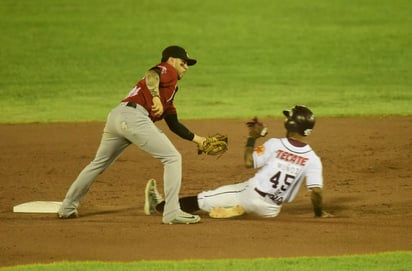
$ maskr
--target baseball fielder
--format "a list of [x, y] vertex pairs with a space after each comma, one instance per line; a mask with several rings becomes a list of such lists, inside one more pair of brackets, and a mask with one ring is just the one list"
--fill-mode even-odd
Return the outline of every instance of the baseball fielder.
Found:
[[[323, 178], [321, 160], [306, 142], [306, 137], [310, 135], [315, 123], [315, 119], [311, 110], [305, 106], [297, 105], [291, 109], [282, 111], [286, 118], [284, 124], [287, 133], [285, 138], [271, 138], [262, 145], [255, 148], [255, 143], [257, 138], [265, 136], [267, 132], [265, 126], [255, 118], [247, 124], [249, 128], [249, 136], [246, 144], [244, 158], [246, 167], [260, 168], [258, 172], [251, 178], [244, 182], [240, 183], [222, 186], [213, 190], [201, 192], [195, 196], [182, 198], [180, 200], [183, 209], [190, 212], [201, 210], [208, 212], [211, 217], [218, 218], [227, 218], [241, 215], [245, 213], [255, 214], [262, 217], [276, 217], [279, 213], [283, 204], [292, 201], [296, 195], [304, 179], [306, 179], [306, 186], [311, 192], [311, 200], [315, 217], [329, 217], [333, 216], [323, 210], [322, 197]], [[146, 187], [146, 205], [151, 207], [149, 213], [156, 211], [163, 211], [163, 204], [161, 196], [157, 190], [155, 180], [150, 179]]]
[[164, 187], [166, 203], [164, 207], [162, 222], [168, 224], [174, 224], [183, 223], [187, 224], [199, 222], [200, 217], [181, 211], [178, 195], [181, 187], [182, 169], [181, 156], [167, 136], [153, 123], [164, 118], [170, 130], [182, 138], [202, 146], [206, 139], [193, 133], [178, 120], [177, 111], [174, 105], [174, 99], [178, 88], [177, 83], [184, 75], [190, 66], [195, 65], [197, 61], [190, 58], [185, 50], [178, 46], [169, 46], [163, 50], [161, 63], [151, 68], [122, 101], [122, 102], [111, 111], [107, 118], [100, 145], [93, 161], [83, 169], [77, 178], [72, 184], [67, 193], [58, 214], [59, 218], [70, 218], [78, 216], [77, 208], [97, 176], [105, 171], [127, 147], [133, 144], [162, 162], [164, 169]]

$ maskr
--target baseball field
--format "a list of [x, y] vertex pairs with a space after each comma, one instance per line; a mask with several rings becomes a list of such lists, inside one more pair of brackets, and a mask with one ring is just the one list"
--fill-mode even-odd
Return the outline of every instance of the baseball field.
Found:
[[[412, 2], [397, 0], [250, 1], [185, 0], [174, 3], [157, 0], [96, 1], [0, 0], [0, 207], [0, 270], [375, 270], [410, 270], [412, 266], [412, 177], [411, 173], [412, 127]], [[183, 173], [182, 196], [247, 179], [256, 172], [243, 166], [243, 150], [247, 134], [246, 122], [256, 115], [269, 127], [269, 137], [284, 137], [281, 111], [296, 104], [305, 104], [314, 111], [318, 121], [309, 142], [323, 161], [325, 185], [325, 209], [336, 216], [328, 219], [313, 219], [310, 201], [303, 187], [292, 203], [285, 204], [279, 216], [270, 220], [249, 216], [233, 219], [213, 219], [201, 212], [202, 223], [194, 225], [162, 225], [160, 215], [146, 216], [143, 212], [145, 182], [150, 178], [158, 179], [162, 192], [162, 164], [135, 147], [131, 147], [94, 183], [79, 209], [80, 218], [60, 221], [55, 214], [33, 214], [13, 213], [13, 205], [36, 200], [61, 201], [70, 185], [85, 165], [92, 160], [97, 149], [107, 113], [120, 102], [146, 70], [158, 62], [163, 48], [173, 44], [181, 45], [198, 61], [181, 80], [175, 102], [181, 122], [199, 135], [209, 135], [217, 132], [229, 135], [229, 150], [219, 159], [197, 155], [195, 146], [171, 133], [163, 121], [157, 124], [171, 139], [183, 156]]]

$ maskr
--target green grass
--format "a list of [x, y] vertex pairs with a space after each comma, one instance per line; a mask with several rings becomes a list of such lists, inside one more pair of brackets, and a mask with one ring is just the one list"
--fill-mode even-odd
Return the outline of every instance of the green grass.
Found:
[[[107, 114], [127, 93], [148, 68], [157, 63], [162, 49], [170, 44], [178, 44], [187, 48], [191, 56], [198, 59], [198, 64], [192, 67], [181, 82], [176, 101], [180, 119], [227, 118], [241, 118], [277, 116], [281, 109], [296, 104], [307, 104], [320, 116], [412, 115], [412, 2], [408, 0], [320, 0], [316, 1], [244, 0], [184, 0], [180, 1], [146, 0], [124, 0], [120, 1], [98, 0], [73, 1], [65, 0], [0, 0], [0, 123], [9, 123], [105, 120]], [[11, 267], [0, 270], [260, 270], [411, 270], [411, 252], [404, 252], [361, 256], [341, 257], [199, 261], [147, 262], [125, 263], [75, 262]]]
[[199, 61], [180, 83], [180, 90], [176, 99], [180, 119], [223, 118], [248, 118], [254, 115], [265, 116], [277, 116], [280, 109], [299, 103], [309, 105], [317, 115], [330, 116], [389, 115], [410, 115], [412, 96], [412, 2], [407, 0], [379, 1], [332, 0], [308, 1], [244, 0], [241, 5], [236, 0], [218, 1], [189, 0], [166, 2], [160, 0], [120, 1], [87, 0], [76, 2], [65, 0], [58, 1], [50, 0], [0, 0], [0, 123], [105, 120], [107, 114], [127, 93], [148, 68], [158, 62], [161, 50], [171, 44], [179, 44], [187, 48], [190, 54]]
[[335, 257], [303, 257], [299, 258], [267, 259], [239, 260], [235, 259], [219, 260], [212, 261], [208, 260], [165, 261], [145, 261], [126, 263], [110, 262], [63, 262], [48, 264], [28, 265], [5, 268], [0, 268], [3, 271], [32, 271], [37, 270], [52, 271], [57, 270], [61, 271], [86, 270], [101, 270], [120, 271], [124, 270], [155, 271], [172, 270], [177, 271], [182, 270], [186, 271], [197, 270], [204, 270], [223, 271], [230, 270], [243, 271], [248, 271], [252, 270], [257, 271], [277, 270], [288, 271], [308, 271], [312, 270], [321, 271], [331, 270], [338, 271], [350, 271], [354, 270], [371, 271], [404, 271], [412, 269], [412, 252], [399, 252], [397, 253], [384, 253], [371, 255]]

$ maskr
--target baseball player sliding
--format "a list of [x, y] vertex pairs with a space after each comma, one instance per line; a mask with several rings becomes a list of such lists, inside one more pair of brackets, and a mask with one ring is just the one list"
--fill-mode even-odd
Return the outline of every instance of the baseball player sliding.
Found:
[[[183, 210], [190, 212], [201, 210], [208, 212], [211, 217], [218, 218], [228, 218], [242, 215], [246, 213], [253, 214], [263, 217], [276, 217], [279, 213], [283, 204], [292, 201], [296, 195], [304, 179], [306, 180], [306, 186], [311, 192], [311, 201], [315, 217], [334, 217], [323, 209], [322, 193], [323, 181], [321, 160], [307, 143], [306, 139], [310, 134], [315, 124], [315, 118], [310, 108], [300, 105], [296, 105], [292, 109], [282, 111], [286, 118], [284, 124], [286, 131], [286, 138], [271, 138], [262, 145], [255, 148], [256, 139], [267, 135], [267, 128], [256, 118], [247, 123], [249, 130], [249, 136], [246, 143], [244, 154], [244, 161], [246, 166], [260, 169], [253, 177], [241, 183], [222, 186], [210, 191], [204, 191], [194, 196], [179, 198]], [[163, 212], [165, 203], [157, 189], [156, 181], [152, 179], [146, 184], [144, 212], [149, 215], [157, 211]]]

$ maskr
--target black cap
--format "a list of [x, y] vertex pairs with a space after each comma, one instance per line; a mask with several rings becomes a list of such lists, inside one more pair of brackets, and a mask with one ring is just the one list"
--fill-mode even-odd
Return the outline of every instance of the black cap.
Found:
[[197, 62], [197, 60], [189, 58], [189, 57], [185, 49], [179, 46], [177, 46], [173, 45], [175, 46], [170, 46], [164, 49], [162, 53], [162, 57], [161, 61], [164, 62], [166, 62], [167, 61], [169, 57], [179, 58], [184, 60], [186, 61], [188, 66], [191, 66], [196, 64]]

